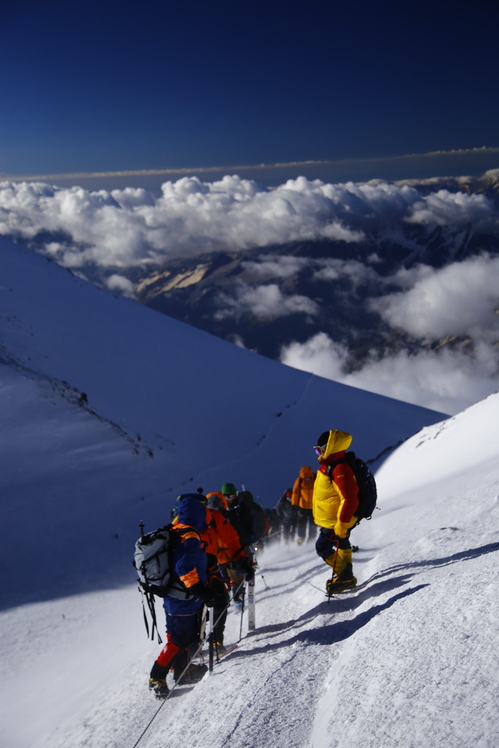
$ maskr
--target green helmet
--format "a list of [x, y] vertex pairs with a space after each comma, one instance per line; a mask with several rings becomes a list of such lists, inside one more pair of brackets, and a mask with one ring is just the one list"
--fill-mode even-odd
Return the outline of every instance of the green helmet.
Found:
[[221, 489], [221, 493], [226, 496], [229, 495], [237, 495], [237, 490], [233, 483], [224, 483]]

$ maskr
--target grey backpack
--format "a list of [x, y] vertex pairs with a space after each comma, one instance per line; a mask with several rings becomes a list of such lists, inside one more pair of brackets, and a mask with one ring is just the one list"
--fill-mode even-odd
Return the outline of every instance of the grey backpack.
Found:
[[172, 532], [171, 524], [152, 532], [143, 535], [136, 541], [133, 564], [137, 570], [139, 583], [144, 591], [163, 598], [169, 594], [170, 582], [170, 556], [176, 542], [176, 533]]
[[173, 531], [171, 524], [152, 532], [143, 535], [136, 541], [133, 564], [138, 574], [139, 588], [142, 594], [142, 602], [144, 621], [147, 633], [149, 637], [149, 626], [144, 603], [144, 596], [151, 618], [151, 639], [155, 638], [153, 632], [157, 632], [158, 643], [162, 643], [157, 624], [154, 600], [154, 596], [163, 598], [167, 597], [174, 597], [178, 599], [188, 599], [193, 596], [176, 576], [171, 579], [171, 566], [173, 555], [181, 530]]

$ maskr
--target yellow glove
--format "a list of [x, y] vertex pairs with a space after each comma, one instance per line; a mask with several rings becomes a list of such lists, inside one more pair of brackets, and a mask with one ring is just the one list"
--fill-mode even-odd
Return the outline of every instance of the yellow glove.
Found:
[[335, 535], [343, 539], [347, 537], [349, 532], [348, 523], [344, 523], [338, 520], [334, 526], [334, 531]]

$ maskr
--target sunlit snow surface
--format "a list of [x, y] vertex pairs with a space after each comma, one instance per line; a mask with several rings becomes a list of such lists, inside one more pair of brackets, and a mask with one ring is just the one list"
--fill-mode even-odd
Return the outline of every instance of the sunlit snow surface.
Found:
[[[426, 411], [301, 374], [269, 362], [261, 376], [260, 357], [231, 353], [233, 348], [137, 306], [93, 289], [47, 263], [53, 286], [41, 295], [43, 268], [23, 253], [24, 273], [12, 254], [2, 269], [0, 394], [2, 503], [1, 614], [0, 744], [8, 748], [135, 748], [220, 747], [243, 748], [404, 748], [429, 746], [495, 748], [499, 745], [497, 596], [499, 464], [497, 434], [499, 395], [495, 395], [446, 421]], [[270, 547], [261, 557], [257, 579], [257, 630], [249, 635], [244, 619], [240, 646], [194, 688], [179, 689], [162, 707], [147, 691], [148, 672], [161, 646], [145, 637], [140, 600], [129, 561], [139, 519], [156, 526], [169, 520], [169, 509], [190, 464], [195, 482], [215, 491], [221, 479], [241, 481], [235, 467], [244, 466], [249, 486], [273, 484], [264, 504], [275, 504], [278, 484], [285, 488], [310, 458], [309, 447], [322, 428], [336, 425], [344, 417], [364, 451], [412, 435], [377, 471], [380, 511], [351, 535], [361, 550], [353, 557], [359, 588], [327, 602], [323, 591], [328, 572], [311, 544]], [[201, 411], [197, 388], [165, 372], [165, 357], [140, 364], [140, 374], [160, 370], [145, 382], [139, 406], [122, 395], [138, 344], [144, 352], [160, 334], [184, 343], [183, 353], [169, 351], [176, 364], [183, 355], [189, 373], [200, 350], [200, 370], [211, 383], [213, 409]], [[234, 382], [242, 381], [245, 367], [251, 370], [245, 385], [259, 374], [261, 398], [244, 404]], [[226, 642], [239, 640], [240, 615], [230, 611]], [[115, 305], [126, 324], [118, 346], [119, 321], [106, 321], [110, 305]], [[216, 388], [215, 367], [230, 362], [233, 372]], [[221, 422], [215, 417], [222, 393], [231, 401]], [[334, 399], [326, 425], [320, 404]], [[96, 302], [98, 323], [90, 321], [87, 304]], [[135, 313], [142, 319], [134, 338], [129, 337]], [[82, 390], [89, 394], [89, 407], [77, 403]], [[59, 339], [49, 334], [59, 313]], [[244, 415], [247, 429], [234, 430]], [[153, 421], [169, 424], [158, 433]], [[93, 334], [84, 331], [85, 314]], [[255, 438], [265, 426], [263, 443]], [[61, 273], [69, 279], [60, 290]]]

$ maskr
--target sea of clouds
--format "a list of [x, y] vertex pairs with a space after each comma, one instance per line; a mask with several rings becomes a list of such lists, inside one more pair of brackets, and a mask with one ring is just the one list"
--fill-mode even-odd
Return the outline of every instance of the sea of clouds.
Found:
[[[163, 184], [160, 197], [138, 188], [91, 191], [78, 187], [62, 188], [40, 182], [0, 182], [0, 234], [36, 244], [36, 248], [62, 265], [85, 275], [85, 267], [109, 268], [105, 281], [111, 290], [133, 297], [134, 287], [126, 272], [133, 268], [161, 266], [167, 258], [198, 255], [208, 251], [248, 249], [302, 240], [335, 239], [352, 248], [375, 232], [405, 241], [403, 226], [440, 227], [484, 234], [499, 231], [499, 214], [493, 202], [484, 195], [438, 189], [425, 195], [414, 186], [384, 182], [331, 184], [299, 177], [272, 189], [266, 189], [254, 181], [228, 175], [217, 182], [203, 182], [192, 176]], [[220, 298], [220, 318], [250, 312], [261, 318], [299, 312], [313, 316], [319, 313], [316, 300], [283, 291], [280, 282], [296, 273], [306, 262], [322, 280], [348, 278], [352, 283], [371, 281], [381, 288], [390, 285], [390, 291], [371, 300], [370, 306], [388, 325], [414, 337], [437, 341], [450, 336], [469, 336], [474, 342], [473, 358], [447, 347], [411, 355], [405, 352], [378, 360], [374, 356], [360, 372], [348, 373], [346, 348], [320, 332], [304, 344], [292, 343], [282, 353], [282, 362], [342, 382], [452, 413], [499, 389], [499, 258], [485, 254], [438, 269], [420, 264], [385, 279], [376, 272], [377, 255], [374, 251], [370, 262], [268, 256], [245, 264], [248, 275], [261, 281], [260, 286], [239, 281], [233, 292]]]
[[414, 224], [460, 227], [471, 226], [482, 232], [498, 230], [499, 218], [492, 202], [483, 194], [452, 193], [443, 189], [424, 197], [415, 187], [386, 183], [348, 184], [329, 184], [300, 177], [271, 190], [237, 176], [228, 176], [217, 182], [206, 183], [193, 176], [164, 184], [159, 198], [144, 189], [101, 190], [93, 192], [80, 187], [60, 188], [37, 182], [0, 182], [0, 234], [31, 239], [41, 232], [61, 233], [67, 236], [67, 240], [46, 242], [45, 251], [67, 267], [82, 267], [88, 263], [126, 268], [148, 264], [161, 264], [165, 257], [199, 254], [203, 252], [228, 249], [245, 249], [302, 240], [334, 239], [354, 244], [364, 239], [366, 231], [397, 229], [401, 221]]
[[[311, 298], [284, 292], [277, 282], [268, 281], [289, 279], [306, 266], [312, 270], [312, 278], [344, 282], [350, 286], [371, 284], [377, 295], [364, 301], [367, 310], [376, 312], [389, 327], [426, 344], [418, 351], [402, 351], [380, 357], [373, 353], [360, 370], [352, 372], [351, 359], [347, 346], [331, 339], [325, 332], [317, 333], [304, 343], [293, 342], [282, 349], [281, 360], [285, 364], [356, 387], [453, 414], [499, 389], [499, 257], [484, 253], [440, 268], [419, 264], [408, 269], [404, 268], [390, 275], [381, 275], [376, 272], [377, 257], [371, 257], [372, 265], [353, 260], [321, 259], [286, 256], [259, 256], [259, 262], [242, 262], [252, 279], [257, 277], [268, 283], [256, 287], [240, 279], [229, 293], [220, 294], [221, 309], [217, 314], [219, 320], [233, 315], [235, 320], [249, 312], [260, 319], [281, 317], [300, 311], [311, 317], [320, 317], [320, 305]], [[437, 344], [457, 339], [461, 340], [461, 347]], [[468, 342], [473, 342], [472, 356]]]

